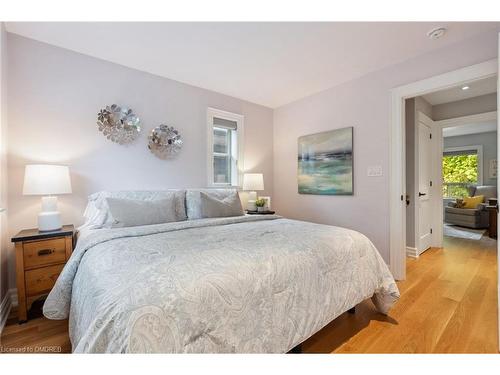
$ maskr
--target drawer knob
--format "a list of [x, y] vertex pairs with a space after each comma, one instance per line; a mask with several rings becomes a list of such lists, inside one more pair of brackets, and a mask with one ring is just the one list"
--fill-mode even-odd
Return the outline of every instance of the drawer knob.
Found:
[[38, 256], [42, 256], [49, 255], [55, 251], [54, 249], [43, 249], [38, 251]]

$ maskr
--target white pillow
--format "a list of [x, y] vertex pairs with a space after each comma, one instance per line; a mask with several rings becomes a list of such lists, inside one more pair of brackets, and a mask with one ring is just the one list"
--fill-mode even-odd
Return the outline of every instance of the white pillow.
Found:
[[96, 206], [94, 201], [88, 200], [88, 202], [85, 210], [83, 216], [85, 220], [85, 222], [84, 226], [90, 226], [94, 225], [100, 221], [100, 213]]
[[175, 197], [173, 196], [168, 198], [151, 201], [114, 198], [105, 198], [113, 220], [112, 227], [116, 228], [158, 224], [179, 221], [175, 209]]
[[202, 218], [221, 217], [242, 216], [244, 214], [238, 194], [229, 195], [225, 198], [221, 200], [210, 196], [204, 192], [200, 192], [201, 208], [201, 214]]
[[113, 224], [113, 219], [110, 213], [106, 198], [113, 198], [148, 201], [152, 201], [167, 198], [173, 195], [174, 196], [176, 216], [179, 221], [186, 220], [185, 190], [161, 190], [157, 191], [103, 191], [95, 193], [89, 196], [87, 207], [84, 213], [85, 223], [78, 229], [90, 229], [111, 228]]
[[[201, 205], [201, 199], [200, 195], [201, 191], [210, 197], [219, 200], [223, 200], [228, 197], [234, 196], [239, 199], [238, 191], [234, 189], [190, 189], [186, 191], [186, 204], [187, 216], [189, 220], [198, 219], [202, 218]], [[241, 208], [241, 202], [240, 205]]]

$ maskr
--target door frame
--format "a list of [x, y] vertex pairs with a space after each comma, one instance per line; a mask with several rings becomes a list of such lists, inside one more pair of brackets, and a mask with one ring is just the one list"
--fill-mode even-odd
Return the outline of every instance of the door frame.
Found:
[[405, 165], [406, 161], [405, 138], [405, 99], [423, 95], [431, 92], [441, 90], [495, 76], [499, 73], [498, 59], [493, 59], [484, 62], [425, 79], [409, 84], [397, 87], [391, 90], [391, 116], [390, 139], [390, 196], [389, 200], [390, 208], [390, 269], [395, 279], [403, 281], [406, 277], [406, 204], [405, 200], [406, 192], [406, 170]]
[[[434, 173], [432, 179], [436, 192], [442, 192], [442, 167], [441, 158], [444, 151], [443, 138], [443, 129], [473, 123], [477, 123], [493, 121], [497, 121], [497, 111], [491, 111], [477, 114], [458, 117], [442, 120], [434, 121], [434, 130], [433, 137], [436, 141], [436, 151], [433, 155], [433, 163], [438, 167], [433, 170]], [[437, 219], [436, 222], [440, 224], [444, 222], [443, 205], [445, 204], [439, 195], [439, 199], [434, 200], [432, 216]], [[443, 229], [442, 225], [436, 226], [436, 239], [435, 237], [436, 247], [442, 247], [443, 239]], [[480, 164], [484, 163], [482, 147], [476, 146], [468, 146], [471, 147], [477, 147], [480, 151]], [[481, 167], [480, 183], [484, 180], [482, 164]]]

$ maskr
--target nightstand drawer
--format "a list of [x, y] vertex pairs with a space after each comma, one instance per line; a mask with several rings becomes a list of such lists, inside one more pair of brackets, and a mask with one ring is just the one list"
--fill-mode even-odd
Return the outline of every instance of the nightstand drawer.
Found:
[[25, 242], [23, 246], [24, 248], [24, 262], [25, 268], [34, 268], [47, 265], [59, 263], [64, 263], [66, 260], [66, 243], [65, 238], [56, 238], [47, 240], [31, 242]]
[[58, 265], [50, 266], [36, 269], [25, 272], [26, 292], [27, 296], [32, 296], [40, 294], [47, 293], [51, 290], [60, 273], [64, 267], [64, 264], [60, 264]]
[[25, 229], [16, 234], [11, 240], [15, 243], [16, 263], [16, 279], [18, 299], [18, 318], [20, 323], [26, 322], [30, 305], [38, 298], [49, 293], [56, 281], [65, 264], [72, 254], [74, 243], [74, 225], [65, 225], [58, 230], [41, 232], [37, 229]]

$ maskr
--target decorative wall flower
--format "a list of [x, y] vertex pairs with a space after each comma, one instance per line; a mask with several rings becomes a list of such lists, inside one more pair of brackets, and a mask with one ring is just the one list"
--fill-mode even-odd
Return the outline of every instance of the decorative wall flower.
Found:
[[177, 130], [172, 127], [162, 124], [152, 130], [148, 138], [149, 142], [148, 147], [153, 154], [162, 159], [169, 159], [175, 157], [180, 151], [182, 147], [183, 142], [180, 135]]
[[97, 121], [98, 129], [111, 141], [121, 144], [126, 144], [135, 140], [138, 136], [141, 130], [140, 119], [135, 115], [131, 109], [114, 104], [99, 111]]

